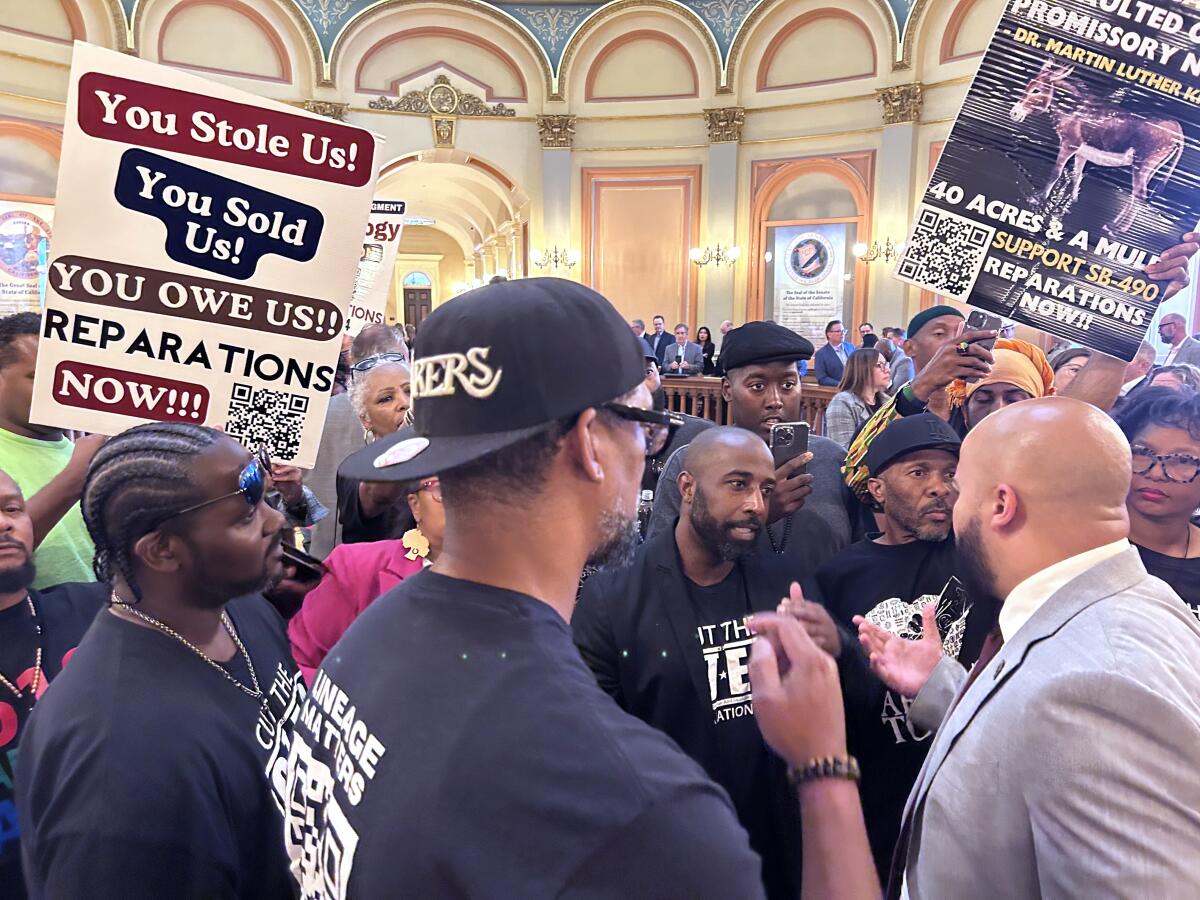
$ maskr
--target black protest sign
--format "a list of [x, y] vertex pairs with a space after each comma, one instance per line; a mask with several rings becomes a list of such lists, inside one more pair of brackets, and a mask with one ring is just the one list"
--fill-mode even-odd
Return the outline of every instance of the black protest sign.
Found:
[[1150, 280], [1144, 268], [1196, 227], [1200, 209], [1200, 14], [1181, 3], [1121, 0], [1010, 0], [938, 162], [895, 274], [900, 279], [1126, 360], [1132, 359], [1151, 322], [1167, 284]]

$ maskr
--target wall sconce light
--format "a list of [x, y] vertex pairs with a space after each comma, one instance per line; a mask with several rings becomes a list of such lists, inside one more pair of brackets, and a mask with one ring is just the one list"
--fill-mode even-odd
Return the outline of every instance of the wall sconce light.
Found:
[[531, 260], [534, 266], [542, 270], [571, 269], [579, 263], [581, 257], [579, 251], [552, 246], [543, 251], [531, 250]]
[[695, 265], [702, 266], [712, 264], [719, 267], [724, 265], [733, 266], [740, 257], [741, 253], [740, 247], [732, 246], [726, 248], [718, 244], [714, 247], [698, 248], [692, 248], [689, 253], [689, 258]]
[[877, 241], [873, 242], [869, 245], [863, 242], [855, 243], [852, 249], [853, 255], [863, 262], [869, 263], [881, 258], [886, 262], [899, 258], [904, 246], [901, 242], [894, 243], [891, 238], [887, 237], [882, 249]]

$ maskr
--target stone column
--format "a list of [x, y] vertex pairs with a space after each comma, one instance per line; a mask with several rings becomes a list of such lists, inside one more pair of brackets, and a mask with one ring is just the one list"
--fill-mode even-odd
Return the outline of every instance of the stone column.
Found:
[[[923, 102], [923, 89], [919, 82], [885, 88], [875, 92], [881, 105], [884, 127], [878, 160], [878, 172], [886, 173], [887, 189], [876, 193], [870, 241], [878, 241], [882, 248], [887, 237], [898, 243], [906, 238], [914, 210], [914, 198], [918, 180], [923, 185], [926, 179], [915, 171], [918, 126]], [[904, 325], [915, 311], [919, 296], [917, 289], [891, 278], [897, 260], [885, 261], [881, 258], [869, 264], [868, 303], [866, 318], [881, 329], [886, 324]], [[859, 240], [867, 240], [868, 236], [860, 236]]]
[[[543, 184], [543, 209], [541, 242], [533, 245], [541, 251], [553, 245], [567, 250], [572, 247], [571, 216], [573, 191], [571, 149], [573, 145], [576, 117], [572, 115], [541, 115], [536, 118], [540, 141], [543, 149], [542, 162]], [[578, 271], [546, 273], [535, 270], [530, 275], [553, 274], [579, 278]], [[580, 253], [587, 253], [587, 248], [579, 247]]]
[[[705, 247], [720, 244], [724, 248], [734, 246], [736, 239], [738, 152], [745, 112], [740, 106], [704, 110], [710, 145], [705, 175], [705, 199], [701, 232]], [[735, 299], [734, 297], [736, 266], [751, 264], [749, 260], [740, 260], [734, 265], [696, 267], [690, 262], [701, 281], [697, 322], [691, 324], [693, 332], [702, 324], [707, 324], [714, 333], [722, 320], [734, 318]]]

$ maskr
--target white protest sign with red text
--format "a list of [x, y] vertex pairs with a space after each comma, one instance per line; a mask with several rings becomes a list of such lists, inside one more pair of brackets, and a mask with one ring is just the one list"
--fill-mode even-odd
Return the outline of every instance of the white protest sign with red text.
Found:
[[404, 201], [376, 199], [372, 203], [354, 285], [353, 293], [347, 313], [346, 332], [354, 337], [367, 325], [384, 323], [389, 290], [392, 280], [394, 265], [402, 234], [406, 205]]
[[222, 427], [252, 450], [263, 444], [277, 460], [311, 467], [322, 428], [376, 176], [381, 140], [371, 133], [168, 68], [76, 42], [67, 105], [45, 305], [31, 419], [45, 425], [113, 435], [143, 420], [178, 421]]

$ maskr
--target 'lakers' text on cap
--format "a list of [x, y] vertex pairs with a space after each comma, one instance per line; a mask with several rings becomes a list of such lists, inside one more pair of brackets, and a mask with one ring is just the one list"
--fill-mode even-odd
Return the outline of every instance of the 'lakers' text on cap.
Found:
[[496, 283], [468, 292], [438, 307], [420, 327], [411, 373], [415, 433], [396, 433], [349, 456], [338, 470], [342, 476], [363, 481], [403, 481], [446, 472], [527, 438], [555, 421], [622, 396], [645, 379], [644, 344], [633, 335], [627, 323], [605, 298], [583, 285], [563, 279], [533, 278]]

